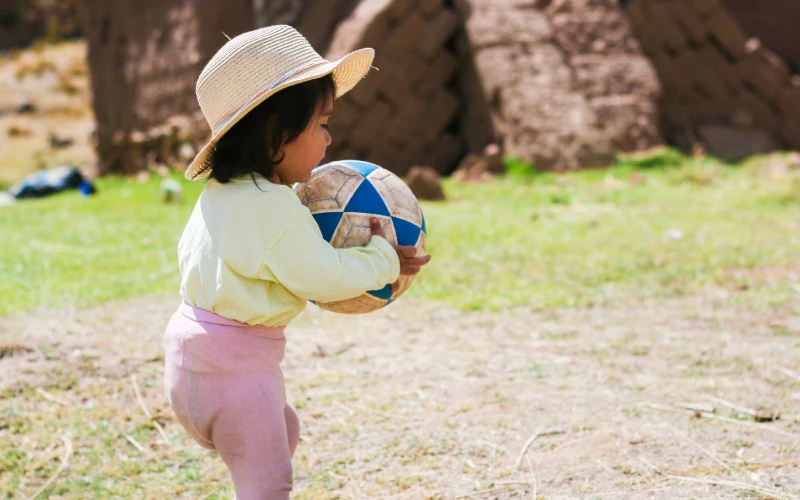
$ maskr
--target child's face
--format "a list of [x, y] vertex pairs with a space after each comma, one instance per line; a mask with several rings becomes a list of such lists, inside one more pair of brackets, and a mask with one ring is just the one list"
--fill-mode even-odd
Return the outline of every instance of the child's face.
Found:
[[321, 113], [316, 113], [309, 123], [309, 127], [292, 142], [284, 146], [281, 152], [284, 156], [283, 160], [275, 166], [275, 171], [283, 184], [291, 185], [297, 182], [308, 182], [312, 170], [319, 165], [325, 155], [326, 148], [331, 142], [331, 137], [328, 131], [328, 121], [333, 112], [333, 102], [328, 102]]

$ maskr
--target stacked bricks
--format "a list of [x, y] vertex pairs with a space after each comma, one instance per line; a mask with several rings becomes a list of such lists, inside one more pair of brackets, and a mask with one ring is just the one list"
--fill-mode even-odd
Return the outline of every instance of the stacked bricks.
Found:
[[785, 146], [800, 148], [800, 81], [792, 75], [787, 63], [756, 38], [749, 38], [739, 22], [719, 0], [629, 0], [626, 7], [631, 23], [644, 51], [658, 71], [663, 90], [660, 106], [665, 135], [675, 143], [686, 147], [702, 135], [703, 126], [721, 126], [733, 129], [755, 131], [769, 138], [774, 147]]
[[222, 32], [232, 37], [253, 28], [253, 0], [231, 0], [224, 2], [213, 0], [141, 0], [134, 2], [126, 0], [81, 0], [79, 13], [88, 39], [91, 77], [100, 173], [132, 173], [159, 163], [173, 163], [188, 159], [179, 154], [182, 144], [189, 143], [195, 147], [205, 142], [209, 133], [195, 96], [196, 81], [205, 64], [227, 40]]
[[342, 22], [334, 35], [327, 59], [334, 60], [353, 50], [364, 47], [376, 48], [374, 67], [363, 81], [337, 102], [335, 115], [330, 124], [334, 142], [327, 152], [330, 159], [363, 159], [380, 165], [400, 175], [405, 174], [411, 166], [419, 164], [428, 165], [443, 173], [449, 173], [464, 154], [464, 140], [455, 128], [462, 103], [451, 87], [457, 68], [457, 60], [449, 44], [463, 23], [461, 17], [441, 0], [363, 0], [348, 19]]
[[768, 47], [792, 65], [797, 73], [800, 69], [800, 39], [797, 28], [800, 24], [800, 11], [796, 0], [721, 0], [728, 12], [737, 20], [744, 31], [750, 36], [757, 37]]

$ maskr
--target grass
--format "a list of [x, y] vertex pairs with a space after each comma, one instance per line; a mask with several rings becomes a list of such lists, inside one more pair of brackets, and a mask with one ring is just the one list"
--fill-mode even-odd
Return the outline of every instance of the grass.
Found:
[[[796, 344], [790, 307], [756, 310], [785, 300], [797, 275], [799, 191], [795, 173], [775, 180], [763, 176], [760, 160], [732, 167], [709, 160], [692, 160], [668, 151], [640, 158], [623, 158], [609, 170], [545, 175], [509, 158], [509, 175], [479, 186], [446, 181], [447, 203], [425, 203], [433, 262], [408, 294], [425, 302], [399, 301], [390, 311], [353, 318], [311, 310], [293, 325], [285, 366], [290, 399], [301, 415], [303, 439], [294, 458], [296, 499], [367, 498], [396, 494], [411, 498], [450, 498], [466, 494], [526, 499], [535, 489], [548, 497], [642, 491], [653, 486], [654, 474], [632, 457], [641, 454], [656, 464], [689, 470], [709, 467], [696, 448], [666, 430], [665, 421], [703, 443], [731, 464], [789, 462], [797, 450], [787, 439], [732, 424], [713, 425], [677, 414], [671, 418], [637, 406], [642, 400], [673, 404], [706, 392], [755, 408], [778, 408], [797, 416], [793, 381], [764, 369], [767, 364], [797, 370], [790, 346]], [[0, 498], [28, 497], [47, 484], [40, 498], [232, 498], [233, 488], [222, 460], [195, 444], [173, 418], [164, 398], [161, 329], [174, 304], [148, 300], [143, 309], [121, 304], [59, 316], [6, 316], [0, 326], [0, 396]], [[127, 179], [99, 179], [97, 197], [68, 193], [0, 209], [0, 315], [44, 308], [82, 307], [137, 296], [175, 295], [178, 283], [175, 245], [202, 185], [184, 182], [184, 203], [162, 204], [158, 177], [142, 183]], [[724, 287], [748, 306], [714, 310], [697, 298], [586, 310], [558, 306], [598, 304], [624, 298], [688, 294], [706, 287]], [[536, 440], [527, 452], [539, 482], [531, 487], [531, 465], [514, 466], [521, 446], [538, 425], [564, 426], [566, 433]], [[796, 469], [785, 466], [759, 480], [789, 494], [797, 492]], [[434, 300], [466, 309], [553, 308], [540, 314], [453, 314]], [[165, 445], [135, 398], [131, 376], [135, 373], [146, 405], [172, 441]], [[696, 496], [691, 484], [668, 484], [675, 498]], [[783, 419], [768, 426], [798, 433], [797, 421]], [[741, 471], [713, 476], [760, 483]], [[60, 469], [67, 442], [73, 447], [66, 468]], [[584, 439], [585, 456], [568, 447]], [[631, 445], [646, 443], [629, 455]]]
[[[623, 159], [610, 169], [563, 174], [537, 173], [520, 162], [509, 160], [508, 176], [479, 186], [446, 181], [447, 203], [423, 203], [429, 229], [429, 251], [435, 259], [408, 294], [413, 297], [439, 300], [463, 309], [540, 308], [598, 304], [619, 298], [682, 295], [708, 286], [769, 290], [764, 303], [780, 302], [790, 291], [790, 278], [797, 270], [796, 256], [800, 250], [800, 179], [796, 176], [772, 180], [762, 177], [758, 160], [734, 168], [709, 160], [691, 160], [669, 151], [638, 159]], [[0, 209], [0, 276], [0, 315], [40, 308], [79, 307], [135, 296], [176, 293], [178, 282], [175, 246], [202, 184], [183, 182], [185, 202], [177, 206], [160, 203], [158, 178], [144, 183], [115, 178], [99, 180], [99, 195], [86, 199], [74, 192]], [[778, 279], [761, 276], [755, 269], [769, 269]]]
[[[73, 192], [48, 198], [23, 202], [0, 210], [0, 224], [4, 236], [0, 241], [0, 273], [4, 278], [0, 283], [0, 314], [31, 310], [39, 307], [50, 308], [79, 307], [112, 300], [154, 294], [175, 293], [178, 283], [176, 255], [176, 243], [194, 203], [164, 204], [160, 202], [159, 180], [155, 178], [143, 183], [118, 178], [98, 180], [98, 194], [90, 199]], [[201, 185], [187, 183], [184, 187], [186, 197], [193, 201], [201, 190]]]

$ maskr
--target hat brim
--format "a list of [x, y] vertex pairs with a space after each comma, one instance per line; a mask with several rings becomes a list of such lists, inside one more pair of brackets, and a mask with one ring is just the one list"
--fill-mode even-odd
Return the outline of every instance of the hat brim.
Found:
[[374, 49], [367, 48], [352, 52], [336, 61], [320, 65], [299, 73], [268, 92], [260, 96], [241, 109], [222, 126], [196, 156], [185, 172], [185, 177], [190, 180], [202, 179], [208, 175], [208, 171], [198, 174], [206, 163], [213, 150], [215, 143], [243, 117], [265, 100], [279, 91], [288, 87], [327, 75], [332, 74], [336, 88], [336, 97], [338, 98], [350, 91], [369, 71], [374, 58]]

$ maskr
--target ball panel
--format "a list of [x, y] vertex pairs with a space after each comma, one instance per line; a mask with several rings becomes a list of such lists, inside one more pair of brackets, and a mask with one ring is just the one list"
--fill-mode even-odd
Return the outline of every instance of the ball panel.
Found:
[[362, 314], [371, 312], [381, 308], [390, 302], [367, 294], [365, 294], [354, 299], [350, 299], [336, 302], [320, 303], [316, 304], [321, 308], [333, 312], [345, 314]]
[[324, 239], [330, 242], [342, 219], [342, 212], [321, 212], [312, 214], [312, 215], [320, 229]]
[[391, 219], [385, 216], [373, 216], [369, 214], [344, 212], [346, 213], [341, 214], [341, 218], [330, 240], [331, 245], [337, 248], [349, 248], [353, 247], [366, 246], [369, 242], [371, 238], [370, 219], [374, 217], [378, 218], [383, 228], [386, 238], [389, 242], [394, 244], [397, 239], [394, 226]]
[[335, 165], [327, 165], [314, 171], [310, 179], [305, 185], [304, 192], [306, 205], [312, 212], [327, 211], [340, 211], [345, 207], [364, 180], [360, 174], [348, 168]]
[[297, 183], [293, 186], [293, 190], [300, 200], [301, 204], [307, 207], [308, 203], [308, 198], [306, 190], [307, 185], [304, 183]]
[[388, 300], [392, 298], [393, 294], [391, 287], [391, 284], [388, 284], [379, 290], [368, 291], [367, 294], [374, 297], [384, 300]]
[[410, 189], [399, 177], [387, 170], [382, 169], [372, 173], [367, 180], [373, 183], [383, 198], [392, 216], [404, 219], [419, 226], [422, 224], [422, 217], [417, 200]]
[[387, 206], [383, 199], [371, 182], [364, 180], [358, 187], [343, 210], [347, 212], [368, 213], [389, 216], [390, 214]]
[[416, 244], [419, 238], [421, 231], [420, 227], [403, 219], [392, 217], [392, 221], [394, 226], [397, 237], [397, 244], [404, 246], [412, 246]]
[[416, 256], [425, 255], [427, 244], [427, 236], [425, 232], [420, 232], [418, 240], [416, 244], [417, 252]]
[[377, 170], [383, 170], [379, 166], [371, 163], [357, 160], [343, 160], [336, 163], [344, 164], [360, 174], [364, 177], [369, 176], [373, 172]]

